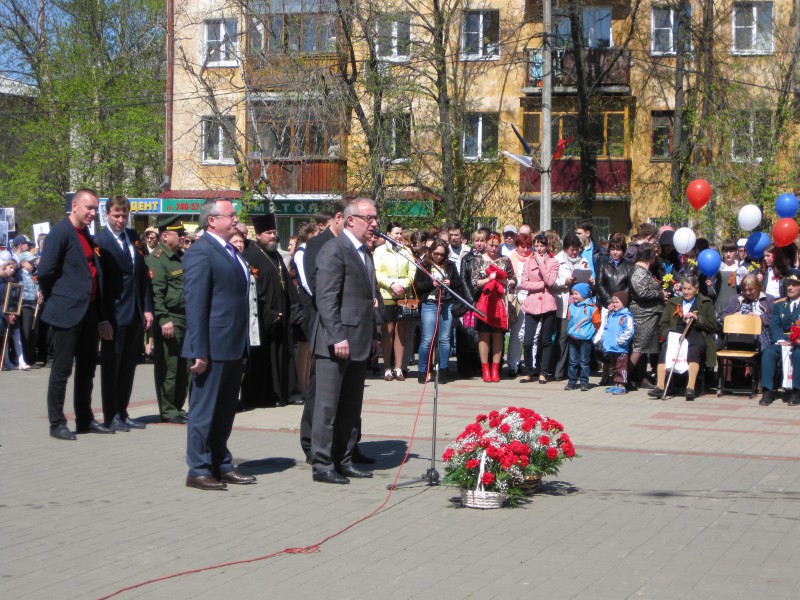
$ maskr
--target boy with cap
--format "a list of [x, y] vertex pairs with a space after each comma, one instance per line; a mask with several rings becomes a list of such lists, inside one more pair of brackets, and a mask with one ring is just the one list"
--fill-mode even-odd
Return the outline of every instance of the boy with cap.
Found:
[[633, 317], [627, 306], [629, 302], [629, 293], [619, 290], [612, 295], [611, 304], [611, 309], [607, 316], [606, 326], [601, 339], [601, 345], [603, 352], [603, 378], [607, 378], [609, 370], [611, 371], [613, 385], [605, 391], [617, 395], [626, 394], [628, 356], [630, 343], [634, 332], [634, 324]]
[[569, 390], [578, 389], [577, 381], [580, 377], [580, 390], [585, 392], [589, 390], [588, 379], [590, 372], [590, 362], [592, 346], [592, 340], [601, 322], [601, 314], [596, 305], [586, 300], [591, 294], [591, 289], [588, 283], [577, 283], [572, 288], [571, 295], [573, 303], [569, 307], [569, 320], [567, 332], [569, 355], [568, 382], [564, 389]]

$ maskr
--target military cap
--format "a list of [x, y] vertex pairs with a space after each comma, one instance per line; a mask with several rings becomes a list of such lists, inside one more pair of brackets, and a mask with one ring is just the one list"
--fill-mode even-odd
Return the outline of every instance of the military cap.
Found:
[[165, 215], [160, 218], [158, 222], [158, 230], [160, 234], [166, 231], [172, 231], [177, 233], [180, 235], [185, 235], [185, 232], [182, 220], [180, 215]]

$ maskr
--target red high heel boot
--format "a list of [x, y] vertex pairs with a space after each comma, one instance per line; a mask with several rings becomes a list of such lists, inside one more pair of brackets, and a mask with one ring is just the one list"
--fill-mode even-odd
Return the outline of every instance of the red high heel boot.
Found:
[[484, 382], [492, 382], [492, 379], [490, 371], [490, 367], [489, 363], [481, 363], [481, 367], [482, 377]]
[[500, 363], [492, 363], [491, 368], [491, 382], [500, 382]]

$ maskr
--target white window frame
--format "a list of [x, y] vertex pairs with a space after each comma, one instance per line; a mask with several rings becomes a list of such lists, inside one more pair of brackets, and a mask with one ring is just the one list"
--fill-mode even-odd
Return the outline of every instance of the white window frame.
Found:
[[[201, 162], [205, 165], [231, 165], [235, 164], [233, 146], [226, 144], [226, 141], [224, 129], [226, 122], [235, 135], [235, 118], [232, 116], [226, 116], [221, 119], [211, 116], [201, 118]], [[207, 155], [206, 150], [206, 140], [208, 133], [210, 127], [215, 127], [217, 131], [216, 156], [211, 156]]]
[[[774, 53], [774, 3], [771, 1], [750, 1], [746, 2], [734, 2], [732, 7], [731, 14], [732, 37], [731, 40], [731, 53], [738, 55], [769, 55]], [[736, 26], [736, 19], [738, 12], [749, 9], [752, 13], [753, 22], [751, 26], [746, 29], [751, 29], [750, 42], [749, 48], [737, 48], [737, 30], [746, 28]], [[767, 48], [758, 48], [759, 22], [761, 14], [769, 6], [770, 18], [769, 39]]]
[[[498, 60], [500, 56], [500, 25], [499, 10], [495, 9], [488, 9], [484, 10], [465, 10], [462, 17], [461, 36], [461, 60], [466, 61], [491, 60]], [[466, 30], [469, 15], [477, 13], [479, 16], [478, 33], [482, 41], [479, 45], [477, 53], [468, 53], [466, 49], [466, 43], [467, 39]], [[487, 13], [496, 13], [497, 17], [497, 39], [493, 42], [485, 43], [486, 37], [485, 24]]]
[[[731, 149], [731, 161], [737, 163], [761, 163], [765, 157], [756, 155], [760, 149], [757, 146], [757, 124], [759, 115], [766, 116], [769, 120], [769, 125], [772, 129], [772, 112], [766, 109], [746, 109], [738, 112], [740, 116], [747, 115], [746, 130], [732, 130]], [[749, 152], [745, 154], [737, 154], [735, 146], [737, 141], [741, 142], [742, 137], [747, 137], [749, 141]]]
[[[656, 56], [674, 56], [677, 52], [677, 37], [679, 21], [678, 14], [672, 6], [665, 5], [657, 5], [652, 7], [651, 16], [651, 55]], [[661, 50], [656, 48], [656, 20], [655, 15], [656, 11], [669, 11], [669, 50]], [[691, 5], [687, 3], [687, 16], [691, 23]], [[691, 32], [689, 32], [689, 44], [688, 51], [691, 51], [692, 47]], [[663, 27], [658, 30], [663, 30]]]
[[485, 112], [481, 113], [467, 113], [467, 119], [478, 117], [477, 127], [475, 127], [476, 143], [478, 154], [473, 156], [466, 153], [467, 139], [467, 126], [462, 134], [461, 148], [464, 155], [464, 160], [471, 162], [475, 162], [483, 160], [492, 160], [497, 158], [497, 153], [491, 156], [485, 155], [483, 148], [485, 139], [484, 130], [484, 118], [491, 115], [496, 117], [497, 128], [494, 132], [495, 136], [499, 144], [499, 115], [496, 113], [490, 113]]
[[[203, 35], [202, 58], [201, 62], [207, 67], [238, 67], [239, 51], [238, 28], [238, 19], [222, 17], [224, 18], [208, 19], [203, 22]], [[212, 27], [217, 29], [218, 38], [214, 40], [215, 45], [219, 44], [219, 50], [221, 58], [218, 60], [210, 60], [210, 45], [212, 42], [209, 35]], [[232, 39], [228, 33], [231, 27], [234, 34]]]
[[[375, 34], [376, 34], [375, 47], [375, 51], [378, 58], [383, 61], [392, 62], [408, 62], [411, 58], [412, 54], [411, 45], [413, 42], [412, 13], [399, 13], [390, 15], [383, 15], [383, 18], [390, 24], [391, 28], [390, 38], [391, 42], [391, 54], [381, 54], [380, 41], [380, 23], [376, 23]], [[408, 28], [408, 54], [400, 54], [399, 49], [401, 45], [398, 38], [401, 20]]]

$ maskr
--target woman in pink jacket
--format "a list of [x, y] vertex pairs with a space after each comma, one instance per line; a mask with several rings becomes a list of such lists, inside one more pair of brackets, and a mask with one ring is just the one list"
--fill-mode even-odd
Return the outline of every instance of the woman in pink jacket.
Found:
[[538, 358], [536, 362], [540, 384], [547, 383], [551, 376], [551, 354], [556, 323], [556, 301], [553, 290], [559, 267], [558, 262], [549, 251], [549, 239], [542, 233], [535, 235], [533, 242], [534, 250], [533, 256], [526, 262], [521, 274], [520, 288], [529, 291], [521, 309], [525, 316], [524, 364], [527, 371], [526, 376], [519, 380], [523, 383], [532, 382], [536, 374], [533, 368], [533, 350], [535, 338]]

